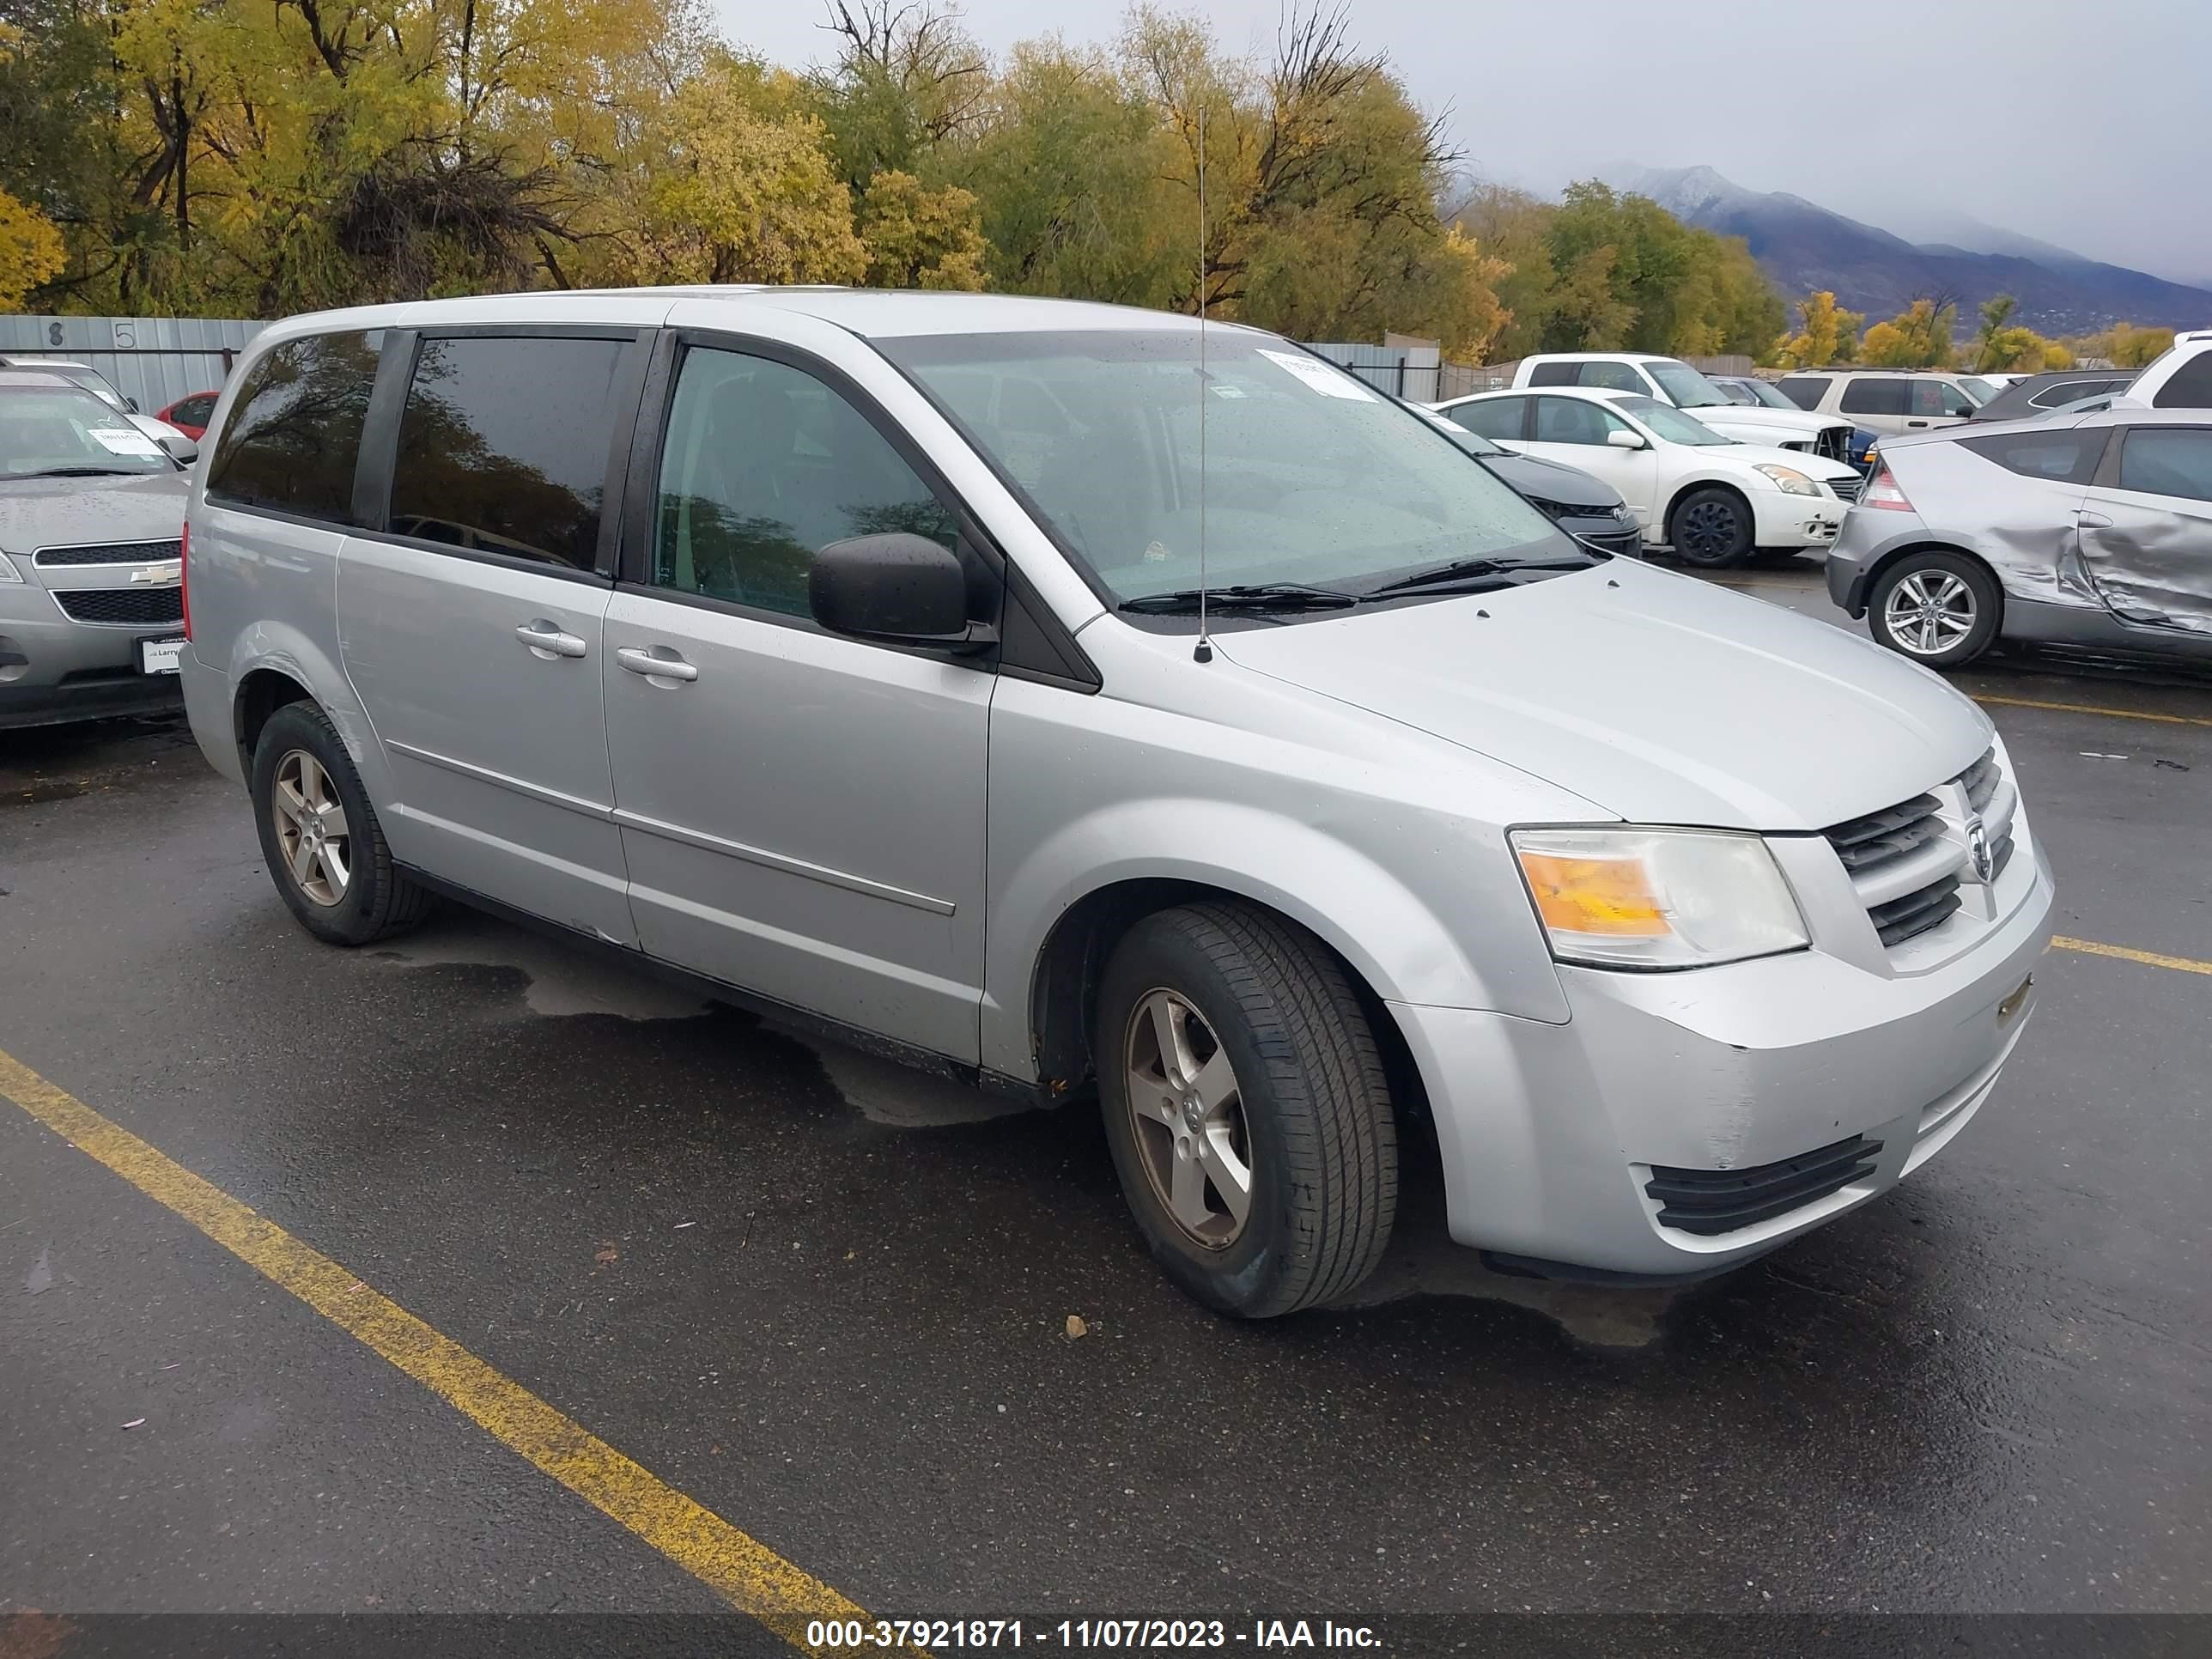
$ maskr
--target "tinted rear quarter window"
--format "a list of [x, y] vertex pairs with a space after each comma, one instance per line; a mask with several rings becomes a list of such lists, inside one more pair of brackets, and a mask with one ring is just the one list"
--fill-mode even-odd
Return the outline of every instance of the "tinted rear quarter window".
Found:
[[1550, 362], [1536, 364], [1530, 374], [1528, 384], [1535, 386], [1571, 385], [1576, 383], [1581, 365], [1572, 362]]
[[450, 545], [582, 568], [592, 567], [597, 550], [613, 419], [612, 396], [626, 341], [568, 337], [455, 336], [427, 337], [422, 341], [401, 416], [389, 512], [392, 532]]
[[1795, 376], [1783, 378], [1778, 384], [1778, 389], [1800, 409], [1810, 411], [1817, 409], [1827, 384], [1827, 376]]
[[1910, 392], [1907, 381], [1899, 378], [1875, 376], [1855, 376], [1846, 384], [1838, 404], [1839, 411], [1845, 414], [1903, 415], [1908, 409]]
[[282, 343], [259, 356], [246, 374], [210, 465], [205, 495], [219, 502], [341, 525], [351, 523], [355, 471], [383, 336], [380, 331], [310, 336]]
[[2086, 485], [2094, 475], [2109, 435], [2106, 428], [2053, 433], [2031, 433], [1960, 439], [1965, 447], [2014, 472], [2033, 477]]
[[1628, 391], [1648, 395], [1652, 390], [1640, 372], [1632, 365], [1617, 362], [1595, 362], [1583, 363], [1579, 378], [1579, 385], [1595, 388]]
[[1489, 439], [1513, 441], [1522, 438], [1526, 398], [1512, 398], [1465, 404], [1444, 412], [1448, 419], [1467, 430]]
[[2212, 501], [2212, 428], [2138, 428], [2127, 432], [2120, 457], [2120, 489], [2187, 499]]
[[2154, 406], [2160, 408], [2212, 408], [2212, 350], [2205, 350], [2183, 363], [2154, 397]]

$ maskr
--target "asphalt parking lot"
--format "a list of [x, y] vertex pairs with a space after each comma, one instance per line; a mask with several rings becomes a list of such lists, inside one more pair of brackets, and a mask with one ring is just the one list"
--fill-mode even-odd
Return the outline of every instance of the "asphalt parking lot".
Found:
[[[320, 947], [293, 924], [264, 873], [245, 799], [206, 769], [179, 720], [0, 737], [0, 1611], [674, 1613], [852, 1603], [883, 1618], [1368, 1616], [1486, 1611], [2204, 1612], [2212, 1596], [2212, 684], [2041, 661], [1960, 676], [2004, 731], [2061, 889], [2039, 1019], [1991, 1104], [1959, 1142], [1898, 1191], [1732, 1277], [1676, 1292], [1596, 1291], [1492, 1277], [1445, 1243], [1434, 1206], [1417, 1200], [1364, 1305], [1250, 1328], [1215, 1321], [1175, 1293], [1141, 1253], [1090, 1113], [1024, 1114], [808, 1045], [500, 923], [448, 910], [416, 934], [359, 955]], [[1794, 568], [1729, 578], [1764, 598], [1829, 616], [1814, 571]]]

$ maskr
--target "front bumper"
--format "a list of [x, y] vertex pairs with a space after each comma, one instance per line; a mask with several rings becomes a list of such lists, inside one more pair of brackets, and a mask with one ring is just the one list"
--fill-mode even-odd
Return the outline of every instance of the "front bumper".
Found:
[[[1947, 957], [1938, 931], [1887, 957], [1814, 949], [1683, 974], [1630, 974], [1562, 967], [1571, 1018], [1559, 1024], [1478, 1012], [1392, 1004], [1427, 1086], [1442, 1153], [1452, 1236], [1462, 1243], [1510, 1258], [1608, 1276], [1691, 1279], [1750, 1260], [1887, 1189], [1952, 1139], [1986, 1101], [2033, 1012], [2030, 979], [2051, 938], [2051, 879], [2039, 846], [2008, 866], [1990, 894], [1999, 921], [1957, 924], [1972, 943]], [[1795, 1208], [1730, 1231], [1706, 1234], [1661, 1221], [1662, 1202], [1647, 1191], [1656, 1165], [1696, 1171], [1748, 1170], [1794, 1159], [1858, 1135], [1879, 1145], [1863, 1173]]]
[[1754, 520], [1754, 545], [1763, 549], [1825, 547], [1835, 541], [1846, 505], [1832, 496], [1808, 496], [1777, 490], [1762, 490], [1750, 495]]
[[86, 625], [68, 619], [45, 588], [33, 583], [0, 583], [0, 730], [125, 714], [171, 712], [182, 704], [178, 675], [143, 675], [137, 669], [137, 644], [143, 638], [175, 638], [181, 630], [177, 625], [135, 629]]

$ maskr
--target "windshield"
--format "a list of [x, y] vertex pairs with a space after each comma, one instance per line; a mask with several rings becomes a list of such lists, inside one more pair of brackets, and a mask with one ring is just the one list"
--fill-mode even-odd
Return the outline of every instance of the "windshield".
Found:
[[1985, 404], [1996, 396], [1999, 388], [1996, 384], [1976, 376], [1961, 376], [1958, 383], [1973, 400], [1978, 406]]
[[[1571, 549], [1547, 519], [1462, 453], [1437, 422], [1402, 408], [1350, 375], [1276, 337], [1224, 328], [1208, 337], [1201, 380], [1197, 332], [1186, 329], [925, 336], [876, 340], [876, 347], [921, 383], [1002, 472], [1018, 484], [1060, 543], [1116, 602], [1179, 592], [1198, 583], [1201, 499], [1208, 586], [1286, 582], [1370, 589], [1397, 576], [1446, 564], [1522, 553], [1554, 560]], [[1204, 387], [1204, 495], [1200, 496], [1200, 386]]]
[[1798, 406], [1771, 383], [1752, 380], [1738, 382], [1747, 390], [1759, 404], [1767, 407], [1798, 412]]
[[1735, 441], [1711, 429], [1693, 417], [1656, 400], [1641, 397], [1626, 397], [1610, 400], [1615, 406], [1644, 423], [1661, 438], [1679, 444], [1696, 446], [1725, 445]]
[[89, 392], [74, 386], [0, 386], [0, 478], [54, 473], [137, 473], [170, 471], [174, 465], [154, 441]]
[[1648, 362], [1642, 366], [1676, 406], [1685, 409], [1727, 405], [1729, 400], [1707, 376], [1683, 363], [1667, 362]]

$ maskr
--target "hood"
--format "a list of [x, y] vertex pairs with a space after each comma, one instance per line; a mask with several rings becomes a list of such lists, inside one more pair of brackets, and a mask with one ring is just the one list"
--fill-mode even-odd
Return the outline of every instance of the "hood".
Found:
[[1550, 782], [1632, 822], [1782, 831], [1817, 830], [1897, 804], [1966, 769], [1990, 744], [1993, 727], [1980, 710], [1932, 673], [1844, 629], [1632, 561], [1612, 560], [1584, 571], [1496, 592], [1215, 635], [1215, 647], [1237, 665], [1425, 732]]
[[171, 472], [127, 477], [0, 480], [0, 551], [27, 556], [40, 547], [143, 540], [173, 540], [180, 534], [190, 485], [189, 472]]
[[1708, 446], [1695, 452], [1702, 456], [1715, 457], [1749, 465], [1784, 465], [1831, 485], [1861, 477], [1855, 467], [1808, 452], [1784, 450], [1752, 440], [1740, 438], [1728, 447]]
[[1802, 411], [1775, 410], [1768, 407], [1727, 404], [1685, 410], [1681, 411], [1717, 429], [1740, 428], [1771, 435], [1768, 441], [1778, 442], [1794, 439], [1808, 439], [1830, 428], [1850, 428], [1853, 422], [1839, 417]]
[[1508, 453], [1477, 457], [1494, 474], [1521, 495], [1567, 507], [1604, 512], [1623, 503], [1621, 495], [1611, 486], [1581, 469], [1546, 459]]

